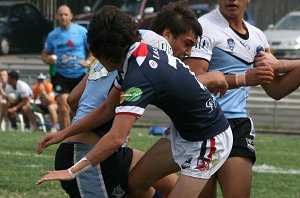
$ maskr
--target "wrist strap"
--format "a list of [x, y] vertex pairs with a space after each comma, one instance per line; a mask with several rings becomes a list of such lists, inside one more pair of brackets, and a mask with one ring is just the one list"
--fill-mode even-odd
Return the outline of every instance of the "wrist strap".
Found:
[[91, 167], [91, 165], [89, 161], [88, 161], [86, 157], [83, 157], [82, 159], [78, 161], [78, 162], [68, 169], [68, 171], [72, 177], [74, 179], [77, 175]]
[[246, 74], [244, 73], [242, 74], [236, 74], [235, 76], [235, 80], [237, 88], [238, 87], [247, 85], [246, 84]]

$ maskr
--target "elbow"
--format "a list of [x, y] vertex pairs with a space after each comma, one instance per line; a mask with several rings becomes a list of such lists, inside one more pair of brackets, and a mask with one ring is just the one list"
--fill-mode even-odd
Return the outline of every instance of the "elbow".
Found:
[[119, 136], [117, 135], [113, 137], [112, 140], [111, 144], [115, 150], [121, 148], [119, 147], [123, 146], [126, 141], [126, 138], [128, 137]]

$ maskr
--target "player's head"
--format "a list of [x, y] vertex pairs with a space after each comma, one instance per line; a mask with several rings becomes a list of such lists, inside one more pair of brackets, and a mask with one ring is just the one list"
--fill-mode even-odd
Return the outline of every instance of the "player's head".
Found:
[[[123, 12], [115, 6], [107, 6], [109, 5], [103, 7], [100, 11], [94, 14], [90, 22], [88, 33], [88, 41], [90, 50], [97, 59], [107, 67], [106, 69], [110, 71], [112, 70], [121, 69], [121, 68], [126, 57], [125, 57], [131, 45], [132, 45], [136, 42], [140, 41], [140, 35], [138, 31], [138, 27], [136, 22], [127, 14]], [[109, 64], [111, 63], [115, 65]]]
[[6, 84], [8, 79], [8, 75], [7, 70], [0, 70], [0, 82], [5, 83]]
[[163, 36], [167, 39], [171, 46], [173, 50], [173, 55], [180, 58], [190, 55], [192, 47], [196, 44], [197, 38], [202, 35], [202, 29], [193, 10], [190, 9], [188, 5], [188, 1], [184, 0], [175, 2], [171, 2], [162, 8], [156, 17], [152, 22], [150, 26], [151, 30]]
[[219, 4], [219, 7], [220, 11], [224, 17], [225, 18], [228, 20], [243, 19], [245, 10], [247, 5], [250, 3], [250, 0], [245, 0], [233, 1], [235, 2], [228, 0], [218, 0]]
[[19, 78], [19, 72], [15, 70], [13, 70], [9, 72], [8, 75], [8, 84], [13, 85], [15, 85]]
[[56, 17], [58, 21], [59, 26], [64, 29], [69, 28], [71, 21], [73, 16], [70, 8], [66, 5], [63, 5], [59, 6], [59, 7], [57, 11], [57, 15]]

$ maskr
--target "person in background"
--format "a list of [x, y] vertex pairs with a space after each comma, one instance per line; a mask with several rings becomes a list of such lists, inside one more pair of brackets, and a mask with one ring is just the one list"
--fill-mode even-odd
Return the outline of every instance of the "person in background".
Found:
[[86, 37], [87, 30], [82, 26], [72, 23], [72, 14], [70, 8], [66, 5], [60, 5], [57, 11], [57, 18], [59, 26], [49, 33], [45, 46], [41, 54], [44, 62], [49, 65], [55, 65], [51, 72], [51, 83], [53, 84], [56, 96], [58, 107], [58, 118], [61, 130], [70, 125], [71, 118], [70, 113], [70, 109], [66, 101], [69, 94], [72, 90], [81, 80], [87, 72], [90, 64], [94, 59], [88, 48]]
[[57, 127], [57, 106], [53, 90], [53, 87], [51, 83], [46, 81], [46, 77], [43, 73], [39, 73], [37, 77], [37, 82], [36, 84], [32, 86], [34, 104], [37, 106], [39, 112], [40, 111], [44, 113], [42, 114], [49, 113], [52, 122], [52, 126], [50, 130], [50, 132], [57, 132], [56, 125]]
[[[39, 129], [32, 107], [30, 103], [30, 100], [32, 96], [32, 91], [30, 87], [25, 81], [19, 80], [19, 72], [13, 70], [8, 73], [8, 82], [9, 86], [6, 88], [6, 92], [8, 101], [7, 108], [7, 114], [12, 124], [12, 128], [15, 129], [17, 128], [16, 121], [16, 114], [17, 112], [21, 112], [24, 116], [24, 120], [28, 119], [34, 130], [35, 131], [39, 131]], [[26, 126], [27, 129], [30, 126]]]
[[7, 107], [7, 95], [5, 90], [8, 85], [8, 74], [7, 70], [0, 70], [0, 125], [1, 127], [2, 121], [6, 113]]

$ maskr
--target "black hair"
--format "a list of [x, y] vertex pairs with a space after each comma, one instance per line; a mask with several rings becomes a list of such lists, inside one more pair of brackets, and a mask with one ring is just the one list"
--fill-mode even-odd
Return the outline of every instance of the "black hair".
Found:
[[189, 31], [193, 31], [197, 36], [201, 37], [202, 33], [202, 29], [193, 10], [189, 8], [187, 0], [182, 0], [175, 2], [171, 2], [163, 7], [156, 17], [151, 23], [150, 25], [150, 29], [158, 34], [162, 35], [163, 31], [167, 28], [170, 29], [170, 30], [175, 38], [184, 33], [188, 33]]
[[138, 27], [136, 23], [133, 18], [120, 10], [116, 6], [106, 5], [101, 10], [94, 14], [90, 22], [88, 33], [87, 32], [88, 38], [89, 48], [92, 53], [96, 58], [100, 56], [107, 58], [113, 62], [118, 62], [125, 58], [130, 46], [134, 44], [135, 42], [140, 41], [140, 35], [138, 31]]
[[18, 80], [19, 78], [19, 71], [13, 70], [11, 70], [8, 74], [8, 75], [10, 78]]

